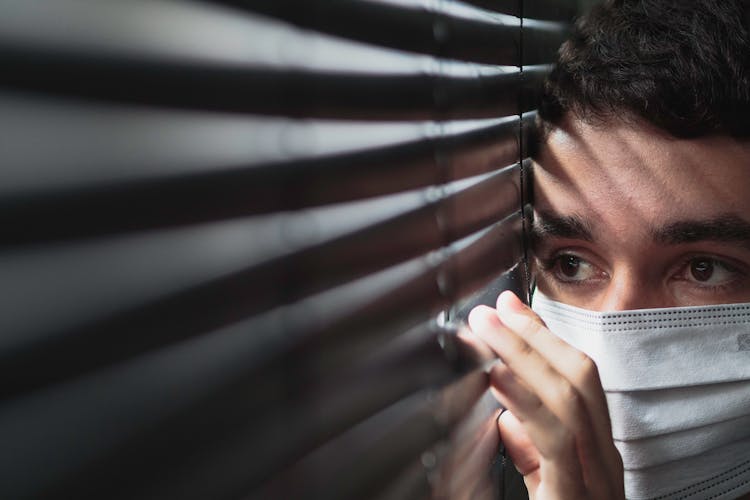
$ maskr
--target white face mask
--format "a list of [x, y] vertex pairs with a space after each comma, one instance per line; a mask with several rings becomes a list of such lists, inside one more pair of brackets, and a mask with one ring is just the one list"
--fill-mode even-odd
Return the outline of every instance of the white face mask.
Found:
[[740, 304], [637, 310], [616, 312], [595, 312], [555, 302], [536, 291], [532, 306], [552, 332], [593, 359], [597, 365], [608, 402], [615, 443], [622, 456], [625, 469], [626, 496], [630, 499], [731, 499], [750, 491], [750, 303]]

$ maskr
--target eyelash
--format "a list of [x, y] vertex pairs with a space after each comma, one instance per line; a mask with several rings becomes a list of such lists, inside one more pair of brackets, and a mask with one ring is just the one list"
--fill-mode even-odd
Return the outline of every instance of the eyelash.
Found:
[[565, 255], [569, 255], [571, 254], [559, 253], [561, 254], [556, 254], [550, 257], [541, 257], [537, 256], [536, 259], [539, 263], [542, 270], [547, 272], [551, 271], [557, 262], [559, 258]]

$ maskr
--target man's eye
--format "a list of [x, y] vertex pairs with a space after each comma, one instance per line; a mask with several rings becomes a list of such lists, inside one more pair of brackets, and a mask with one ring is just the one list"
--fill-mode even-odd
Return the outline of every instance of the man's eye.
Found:
[[568, 278], [575, 278], [582, 266], [582, 262], [580, 258], [572, 255], [567, 255], [558, 257], [558, 268], [563, 275]]
[[580, 282], [598, 277], [600, 273], [592, 264], [575, 255], [569, 254], [563, 254], [555, 257], [552, 266], [552, 270], [556, 278], [564, 282]]
[[731, 282], [737, 278], [738, 271], [728, 264], [718, 260], [707, 257], [698, 257], [690, 260], [685, 267], [683, 274], [683, 279], [705, 286], [720, 286]]

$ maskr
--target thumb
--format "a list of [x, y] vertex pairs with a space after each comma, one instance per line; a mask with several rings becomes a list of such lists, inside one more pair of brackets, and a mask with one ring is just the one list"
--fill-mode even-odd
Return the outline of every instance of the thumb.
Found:
[[538, 477], [540, 458], [539, 452], [530, 439], [519, 420], [513, 415], [511, 411], [507, 410], [500, 415], [497, 422], [500, 438], [516, 468], [527, 480]]

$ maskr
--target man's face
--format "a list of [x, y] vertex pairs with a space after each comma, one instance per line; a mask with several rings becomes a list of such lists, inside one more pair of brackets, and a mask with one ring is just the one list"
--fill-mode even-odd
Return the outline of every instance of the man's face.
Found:
[[534, 166], [534, 197], [535, 213], [533, 230], [534, 262], [537, 287], [550, 298], [584, 308], [603, 311], [725, 303], [750, 302], [750, 141], [739, 141], [726, 137], [705, 137], [687, 140], [676, 139], [645, 123], [627, 125], [616, 122], [595, 127], [569, 118], [561, 127], [551, 132]]

